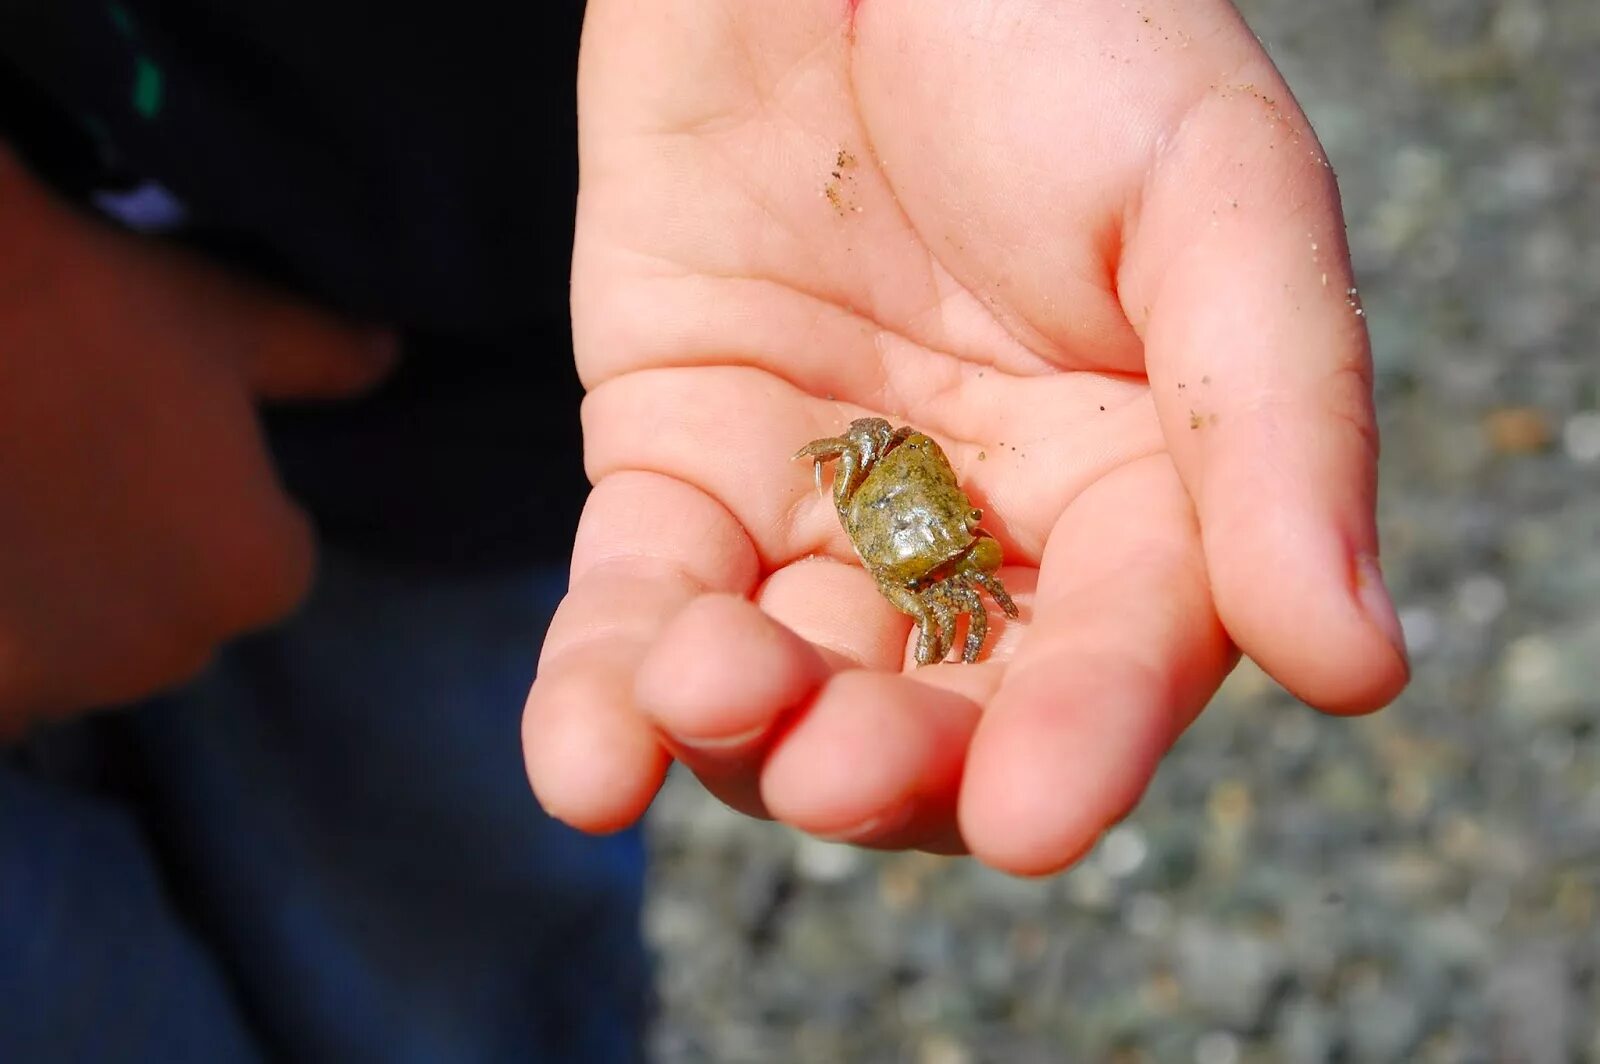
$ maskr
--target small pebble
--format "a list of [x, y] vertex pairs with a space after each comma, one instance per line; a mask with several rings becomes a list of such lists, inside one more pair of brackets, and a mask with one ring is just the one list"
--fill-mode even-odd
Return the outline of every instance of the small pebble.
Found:
[[1241, 1054], [1239, 1040], [1232, 1034], [1225, 1031], [1212, 1031], [1202, 1035], [1196, 1040], [1194, 1052], [1194, 1064], [1238, 1064]]
[[1508, 594], [1504, 582], [1492, 573], [1476, 573], [1464, 579], [1457, 587], [1457, 607], [1469, 621], [1480, 626], [1490, 624], [1501, 616], [1508, 604]]
[[1111, 829], [1101, 842], [1096, 856], [1101, 868], [1113, 879], [1121, 879], [1136, 872], [1144, 863], [1148, 849], [1143, 833], [1131, 825], [1123, 824]]
[[936, 1034], [925, 1037], [918, 1048], [917, 1060], [919, 1064], [968, 1064], [975, 1059], [969, 1049], [950, 1035]]
[[1468, 913], [1483, 927], [1494, 928], [1505, 918], [1510, 908], [1511, 894], [1509, 888], [1501, 881], [1489, 879], [1484, 879], [1474, 883], [1470, 888], [1465, 903]]
[[1309, 751], [1315, 744], [1317, 737], [1317, 728], [1308, 711], [1289, 710], [1281, 714], [1273, 721], [1270, 732], [1270, 739], [1274, 746], [1290, 755], [1300, 755]]
[[804, 879], [818, 883], [834, 883], [846, 880], [855, 874], [861, 865], [861, 850], [848, 845], [827, 842], [808, 836], [800, 836], [795, 844], [794, 861], [797, 873]]
[[1533, 738], [1529, 750], [1530, 759], [1546, 773], [1551, 775], [1565, 771], [1574, 761], [1577, 751], [1577, 744], [1569, 728], [1559, 727], [1542, 728]]
[[1584, 466], [1600, 462], [1600, 412], [1588, 411], [1570, 417], [1563, 428], [1562, 437], [1565, 451], [1574, 462]]
[[1399, 611], [1399, 617], [1407, 648], [1412, 657], [1420, 657], [1432, 649], [1438, 639], [1440, 628], [1438, 618], [1434, 611], [1426, 607], [1416, 606], [1405, 608]]
[[1086, 862], [1071, 871], [1067, 879], [1069, 893], [1073, 901], [1087, 909], [1100, 910], [1108, 907], [1113, 897], [1112, 883], [1105, 872], [1093, 863]]
[[1161, 895], [1151, 892], [1141, 892], [1130, 899], [1124, 914], [1124, 919], [1129, 931], [1140, 937], [1154, 939], [1166, 933], [1172, 922], [1172, 907]]
[[1553, 436], [1548, 417], [1543, 411], [1533, 407], [1507, 407], [1491, 411], [1484, 419], [1484, 428], [1492, 448], [1499, 453], [1512, 456], [1533, 454], [1544, 450], [1550, 443]]

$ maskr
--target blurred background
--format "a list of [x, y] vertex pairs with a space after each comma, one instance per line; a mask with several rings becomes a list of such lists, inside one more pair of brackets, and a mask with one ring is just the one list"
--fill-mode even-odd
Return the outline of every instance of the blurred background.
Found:
[[1358, 277], [1374, 343], [1384, 447], [1381, 511], [1385, 563], [1413, 653], [1415, 681], [1387, 713], [1356, 721], [1319, 718], [1245, 663], [1163, 766], [1142, 806], [1072, 873], [1041, 882], [1013, 880], [965, 861], [859, 852], [737, 817], [705, 798], [691, 778], [674, 776], [651, 816], [655, 874], [646, 930], [658, 956], [662, 1013], [653, 1045], [659, 1061], [1134, 1062], [1600, 1061], [1600, 489], [1600, 3], [1590, 0], [1244, 0], [1239, 4], [1310, 114], [1340, 177]]

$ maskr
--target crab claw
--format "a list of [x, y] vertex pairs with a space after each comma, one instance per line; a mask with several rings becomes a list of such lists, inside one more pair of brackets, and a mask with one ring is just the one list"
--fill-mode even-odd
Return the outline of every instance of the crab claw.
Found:
[[852, 441], [839, 437], [828, 437], [811, 441], [792, 456], [791, 461], [803, 458], [812, 458], [814, 466], [814, 481], [819, 495], [824, 494], [822, 478], [822, 469], [825, 462], [839, 458], [851, 449]]
[[837, 458], [852, 446], [851, 441], [840, 437], [827, 437], [814, 440], [802, 447], [791, 457], [791, 461], [805, 457], [809, 457], [819, 463]]

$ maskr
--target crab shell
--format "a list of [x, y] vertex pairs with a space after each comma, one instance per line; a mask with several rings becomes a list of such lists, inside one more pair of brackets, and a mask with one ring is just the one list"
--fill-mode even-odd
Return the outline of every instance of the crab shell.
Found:
[[815, 461], [819, 491], [821, 463], [836, 460], [834, 500], [841, 522], [857, 553], [889, 603], [915, 619], [919, 627], [915, 658], [920, 666], [944, 660], [952, 647], [958, 616], [968, 617], [968, 630], [961, 657], [967, 663], [977, 661], [988, 631], [987, 615], [977, 588], [985, 589], [1008, 617], [1017, 618], [1018, 610], [996, 574], [1003, 561], [1000, 544], [978, 528], [982, 516], [960, 488], [948, 461], [935, 440], [910, 428], [894, 429], [880, 417], [853, 421], [845, 435], [814, 440], [794, 455]]
[[840, 512], [844, 527], [859, 556], [876, 578], [909, 590], [918, 590], [970, 565], [991, 572], [998, 565], [984, 565], [992, 552], [973, 550], [986, 538], [977, 533], [982, 516], [958, 485], [953, 469], [938, 444], [925, 434], [913, 433], [873, 463]]

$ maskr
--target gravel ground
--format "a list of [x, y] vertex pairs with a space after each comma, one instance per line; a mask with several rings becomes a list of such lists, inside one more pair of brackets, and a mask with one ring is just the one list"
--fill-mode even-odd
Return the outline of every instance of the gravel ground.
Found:
[[1129, 1062], [1600, 1061], [1600, 934], [1595, 921], [1600, 872], [1600, 230], [1600, 5], [1593, 0], [1257, 0], [1241, 5], [1309, 111], [1339, 173], [1376, 354], [1384, 438], [1382, 519], [1386, 562], [1414, 654], [1415, 683], [1391, 711], [1358, 721], [1320, 719], [1246, 664], [1164, 765], [1142, 807], [1073, 872], [1044, 882], [1015, 881], [966, 861], [866, 853], [816, 842], [721, 811], [686, 778], [673, 778], [652, 816], [656, 872], [646, 928], [660, 956], [659, 1061]]

